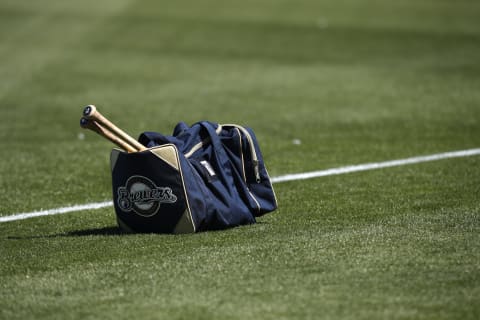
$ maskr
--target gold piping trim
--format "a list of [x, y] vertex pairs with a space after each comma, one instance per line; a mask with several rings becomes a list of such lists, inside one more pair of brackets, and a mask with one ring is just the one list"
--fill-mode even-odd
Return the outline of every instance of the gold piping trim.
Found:
[[271, 187], [274, 196], [276, 207], [278, 207], [278, 202], [276, 194], [272, 184], [271, 181], [268, 171], [265, 166], [266, 175], [267, 173], [268, 180], [270, 184], [270, 189]]
[[[183, 188], [186, 202], [187, 206], [187, 209], [180, 219], [181, 221], [183, 217], [187, 212], [188, 210], [188, 215], [187, 219], [191, 222], [192, 229], [191, 229], [193, 233], [196, 232], [196, 228], [194, 223], [193, 220], [192, 212], [189, 204], [188, 195], [185, 186], [182, 168], [181, 167], [179, 158], [178, 154], [178, 150], [176, 146], [172, 144], [172, 146], [175, 150], [175, 154], [176, 160], [178, 164], [178, 170], [180, 173]], [[175, 232], [180, 220], [174, 230], [174, 232]]]

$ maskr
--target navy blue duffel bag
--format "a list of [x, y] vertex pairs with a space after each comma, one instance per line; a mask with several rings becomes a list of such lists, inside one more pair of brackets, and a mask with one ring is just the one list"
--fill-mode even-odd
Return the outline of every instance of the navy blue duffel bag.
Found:
[[222, 125], [205, 121], [196, 123], [190, 127], [180, 122], [175, 128], [172, 137], [153, 132], [145, 132], [140, 135], [139, 142], [149, 148], [144, 152], [127, 153], [115, 148], [111, 154], [112, 181], [114, 205], [118, 223], [121, 228], [129, 232], [184, 233], [223, 229], [256, 222], [255, 218], [276, 209], [277, 201], [255, 135], [251, 129], [232, 124]]

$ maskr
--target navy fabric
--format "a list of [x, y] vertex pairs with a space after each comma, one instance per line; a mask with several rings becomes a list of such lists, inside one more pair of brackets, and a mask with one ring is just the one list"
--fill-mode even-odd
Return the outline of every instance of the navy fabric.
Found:
[[[166, 144], [173, 144], [177, 147], [183, 175], [183, 180], [194, 223], [197, 231], [223, 229], [240, 225], [255, 223], [255, 218], [276, 209], [277, 204], [274, 192], [254, 132], [248, 128], [243, 128], [232, 125], [225, 125], [220, 128], [218, 124], [205, 121], [190, 126], [180, 122], [175, 128], [171, 137], [154, 132], [145, 132], [140, 135], [139, 142], [150, 148]], [[252, 148], [254, 148], [258, 162], [258, 175], [255, 170], [256, 163], [253, 158]]]
[[[136, 232], [142, 232], [171, 233], [177, 224], [181, 216], [187, 208], [186, 199], [184, 195], [183, 181], [179, 172], [166, 163], [160, 160], [150, 152], [139, 152], [135, 153], [118, 153], [118, 159], [112, 173], [112, 178], [114, 205], [115, 211], [117, 215], [117, 219], [127, 226], [129, 230]], [[152, 209], [159, 212], [140, 212], [141, 214], [134, 214], [132, 201], [136, 200], [135, 198], [121, 197], [123, 195], [118, 191], [129, 189], [128, 181], [135, 182], [135, 179], [141, 179], [140, 184], [151, 184], [146, 186], [151, 189], [162, 186], [168, 186], [176, 197], [175, 202], [169, 203], [157, 204], [157, 208], [150, 202]], [[140, 207], [143, 203], [139, 201]], [[124, 207], [129, 207], [128, 211]]]

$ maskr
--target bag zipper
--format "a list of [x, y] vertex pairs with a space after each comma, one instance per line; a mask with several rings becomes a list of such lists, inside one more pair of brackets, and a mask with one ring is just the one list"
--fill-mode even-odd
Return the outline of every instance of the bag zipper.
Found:
[[261, 182], [259, 168], [259, 162], [255, 147], [253, 140], [253, 139], [248, 131], [243, 127], [239, 125], [233, 124], [224, 124], [221, 126], [228, 126], [236, 128], [240, 130], [246, 137], [249, 143], [253, 165], [254, 165], [254, 172], [257, 184]]
[[[243, 152], [243, 148], [242, 137], [240, 129], [239, 129], [235, 127], [234, 129], [237, 131], [239, 139], [240, 152], [242, 163], [242, 172], [243, 178], [245, 183], [247, 183], [246, 172], [244, 158]], [[256, 205], [257, 210], [257, 214], [261, 212], [261, 207], [258, 201], [253, 194], [248, 186], [247, 185], [247, 189], [248, 193], [250, 196], [254, 201]]]

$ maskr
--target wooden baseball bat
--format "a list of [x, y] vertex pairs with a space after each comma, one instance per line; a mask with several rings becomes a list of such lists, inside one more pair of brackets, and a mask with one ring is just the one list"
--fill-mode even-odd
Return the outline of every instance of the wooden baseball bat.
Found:
[[89, 105], [85, 107], [83, 113], [83, 117], [90, 120], [93, 120], [99, 124], [130, 145], [137, 151], [142, 151], [147, 149], [146, 147], [130, 136], [111, 122], [100, 113], [94, 105]]
[[85, 129], [89, 129], [95, 132], [105, 138], [109, 140], [121, 148], [129, 152], [137, 152], [138, 150], [134, 148], [129, 144], [105, 128], [94, 120], [82, 117], [80, 121], [80, 126]]

